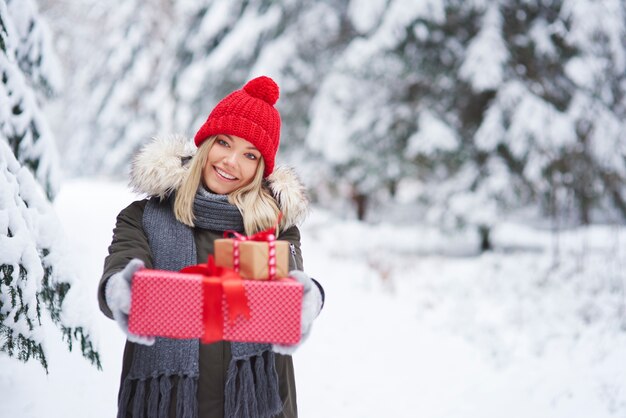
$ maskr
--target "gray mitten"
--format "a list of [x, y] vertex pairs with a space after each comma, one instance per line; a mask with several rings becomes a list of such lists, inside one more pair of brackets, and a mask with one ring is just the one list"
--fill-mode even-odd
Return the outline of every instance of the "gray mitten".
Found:
[[272, 351], [281, 354], [293, 354], [296, 350], [308, 337], [312, 327], [313, 321], [319, 314], [323, 304], [322, 295], [319, 288], [307, 274], [302, 271], [294, 270], [289, 273], [289, 276], [295, 279], [299, 282], [303, 284], [304, 290], [302, 305], [301, 322], [301, 337], [300, 342], [294, 345], [283, 345], [273, 344]]
[[145, 345], [152, 345], [155, 341], [153, 337], [140, 336], [133, 334], [128, 331], [128, 318], [131, 302], [131, 284], [132, 278], [135, 272], [145, 267], [144, 262], [136, 258], [131, 260], [123, 270], [112, 275], [108, 280], [105, 286], [105, 297], [107, 304], [112, 312], [115, 320], [127, 336], [129, 341]]

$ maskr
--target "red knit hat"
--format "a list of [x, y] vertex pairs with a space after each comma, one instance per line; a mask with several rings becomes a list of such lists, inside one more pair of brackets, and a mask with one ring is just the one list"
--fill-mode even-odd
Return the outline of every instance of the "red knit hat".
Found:
[[194, 139], [196, 146], [200, 146], [205, 140], [211, 136], [219, 134], [235, 135], [249, 141], [260, 151], [265, 163], [264, 178], [273, 172], [274, 167], [275, 155], [278, 149], [279, 143], [281, 121], [279, 113], [273, 106], [279, 98], [279, 87], [270, 77], [262, 76], [251, 80], [241, 89], [233, 92], [220, 101], [212, 111], [205, 122], [196, 134]]

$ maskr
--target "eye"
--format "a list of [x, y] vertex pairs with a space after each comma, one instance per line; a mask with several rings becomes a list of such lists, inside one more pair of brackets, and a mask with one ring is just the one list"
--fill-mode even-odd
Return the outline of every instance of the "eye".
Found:
[[247, 158], [250, 160], [257, 160], [258, 158], [259, 157], [255, 154], [251, 153], [246, 153], [245, 156]]
[[217, 138], [216, 141], [216, 143], [222, 146], [229, 147], [229, 146], [228, 142], [223, 139], [219, 138]]

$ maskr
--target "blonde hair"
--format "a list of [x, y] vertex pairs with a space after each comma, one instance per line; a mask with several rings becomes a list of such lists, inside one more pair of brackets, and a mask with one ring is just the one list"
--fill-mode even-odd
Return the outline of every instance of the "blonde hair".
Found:
[[[263, 158], [260, 158], [258, 166], [252, 181], [245, 186], [232, 192], [228, 196], [229, 202], [237, 207], [242, 215], [244, 223], [244, 231], [247, 236], [269, 228], [275, 226], [280, 210], [275, 199], [263, 183], [263, 176], [265, 165]], [[212, 136], [203, 142], [192, 159], [185, 178], [177, 191], [174, 206], [174, 213], [177, 220], [193, 228], [195, 219], [193, 212], [193, 204], [198, 189], [201, 185], [203, 171], [210, 150], [214, 144], [216, 136]], [[277, 227], [276, 235], [279, 232]]]

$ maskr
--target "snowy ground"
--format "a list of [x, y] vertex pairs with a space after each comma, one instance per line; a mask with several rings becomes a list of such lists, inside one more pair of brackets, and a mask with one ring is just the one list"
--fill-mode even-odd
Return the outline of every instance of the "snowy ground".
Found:
[[[626, 416], [626, 319], [624, 287], [626, 283], [626, 236], [621, 228], [591, 228], [556, 235], [513, 225], [504, 226], [494, 233], [497, 250], [486, 255], [461, 257], [449, 255], [472, 252], [467, 239], [449, 239], [428, 230], [387, 225], [370, 226], [340, 221], [320, 211], [315, 211], [302, 230], [306, 270], [325, 284], [328, 300], [309, 340], [295, 356], [301, 417], [361, 418], [400, 417], [449, 418], [543, 417], [594, 418]], [[91, 310], [105, 370], [97, 371], [76, 353], [68, 353], [61, 343], [49, 343], [50, 374], [46, 376], [37, 363], [22, 364], [0, 355], [0, 418], [114, 417], [123, 338], [116, 326], [97, 311], [96, 288], [117, 212], [134, 199], [122, 184], [93, 181], [73, 181], [64, 186], [55, 204], [67, 233], [82, 281], [74, 286]], [[49, 330], [51, 341], [59, 340], [55, 330]]]

